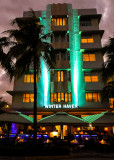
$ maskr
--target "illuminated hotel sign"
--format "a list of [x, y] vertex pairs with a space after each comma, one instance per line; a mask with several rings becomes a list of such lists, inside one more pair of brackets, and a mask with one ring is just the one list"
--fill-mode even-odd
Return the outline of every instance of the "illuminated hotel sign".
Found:
[[47, 109], [58, 109], [62, 108], [67, 109], [73, 109], [78, 108], [78, 106], [73, 104], [62, 104], [64, 105], [58, 104], [51, 104], [53, 105], [49, 105], [43, 106]]

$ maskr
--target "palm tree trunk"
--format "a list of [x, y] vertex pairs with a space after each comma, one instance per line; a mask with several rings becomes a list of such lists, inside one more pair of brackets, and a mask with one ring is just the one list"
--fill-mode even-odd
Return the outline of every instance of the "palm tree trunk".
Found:
[[36, 57], [34, 53], [34, 142], [36, 142], [37, 136], [37, 92], [36, 79]]

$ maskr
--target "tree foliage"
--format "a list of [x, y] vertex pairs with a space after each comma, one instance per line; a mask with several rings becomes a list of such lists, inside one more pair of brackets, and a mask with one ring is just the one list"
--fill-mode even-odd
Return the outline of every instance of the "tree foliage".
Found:
[[[54, 51], [52, 46], [50, 45], [52, 44], [47, 43], [46, 40], [48, 38], [49, 34], [45, 35], [43, 32], [43, 26], [39, 25], [38, 24], [39, 20], [35, 15], [33, 11], [31, 11], [32, 17], [24, 18], [17, 18], [13, 20], [11, 24], [17, 28], [14, 29], [5, 31], [4, 34], [5, 32], [8, 36], [8, 38], [6, 37], [1, 38], [0, 49], [0, 61], [2, 66], [6, 71], [10, 78], [11, 81], [13, 77], [21, 77], [23, 74], [28, 73], [29, 73], [31, 67], [32, 70], [33, 68], [34, 59], [33, 58], [35, 53], [36, 63], [36, 69], [37, 75], [40, 75], [41, 71], [41, 62], [40, 64], [41, 58], [41, 56], [46, 63], [49, 69], [54, 67], [55, 57]], [[6, 55], [3, 51], [3, 47], [8, 47], [8, 52]], [[45, 42], [44, 40], [45, 38]]]

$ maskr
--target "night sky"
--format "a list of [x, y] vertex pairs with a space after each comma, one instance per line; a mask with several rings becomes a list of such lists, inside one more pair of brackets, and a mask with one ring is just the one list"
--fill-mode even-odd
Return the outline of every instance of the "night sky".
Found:
[[[104, 37], [103, 35], [102, 41], [102, 45], [103, 45], [107, 42], [108, 38], [109, 37], [113, 37], [114, 33], [114, 0], [73, 0], [0, 0], [0, 36], [4, 36], [6, 35], [2, 34], [1, 33], [6, 30], [11, 29], [11, 25], [10, 24], [11, 20], [17, 17], [22, 17], [23, 15], [23, 11], [26, 11], [30, 9], [31, 8], [36, 11], [41, 10], [46, 10], [46, 6], [47, 4], [58, 3], [71, 3], [73, 7], [73, 9], [90, 8], [96, 8], [98, 14], [102, 14], [102, 18], [100, 24], [100, 29], [105, 30]], [[6, 101], [11, 102], [12, 97], [7, 93], [5, 92], [8, 90], [12, 90], [13, 88], [13, 83], [14, 82], [10, 83], [8, 78], [5, 72], [0, 67], [0, 97], [3, 97]]]

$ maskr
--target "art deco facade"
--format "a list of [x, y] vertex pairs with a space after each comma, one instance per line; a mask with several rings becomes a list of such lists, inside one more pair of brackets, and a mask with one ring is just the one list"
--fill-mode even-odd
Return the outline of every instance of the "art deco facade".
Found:
[[[56, 58], [56, 68], [49, 71], [46, 65], [43, 60], [41, 61], [42, 71], [42, 75], [41, 79], [37, 83], [37, 92], [38, 98], [37, 102], [38, 112], [38, 119], [47, 115], [53, 114], [58, 111], [64, 111], [74, 115], [80, 115], [78, 116], [100, 113], [103, 111], [109, 110], [109, 105], [105, 102], [101, 102], [102, 97], [101, 92], [104, 86], [102, 80], [100, 69], [103, 63], [103, 57], [101, 51], [102, 50], [101, 43], [101, 39], [104, 31], [99, 29], [99, 25], [101, 17], [101, 15], [97, 13], [96, 9], [72, 9], [72, 4], [48, 4], [46, 11], [35, 11], [37, 17], [40, 17], [40, 24], [45, 26], [45, 33], [49, 33], [52, 32], [52, 36], [46, 41], [51, 42], [55, 50]], [[33, 115], [33, 104], [34, 100], [33, 87], [34, 78], [32, 73], [29, 75], [25, 75], [19, 79], [15, 79], [13, 91], [8, 92], [13, 96], [12, 103], [12, 108], [20, 111], [29, 115]], [[29, 17], [31, 12], [27, 11], [23, 13], [23, 17]]]

